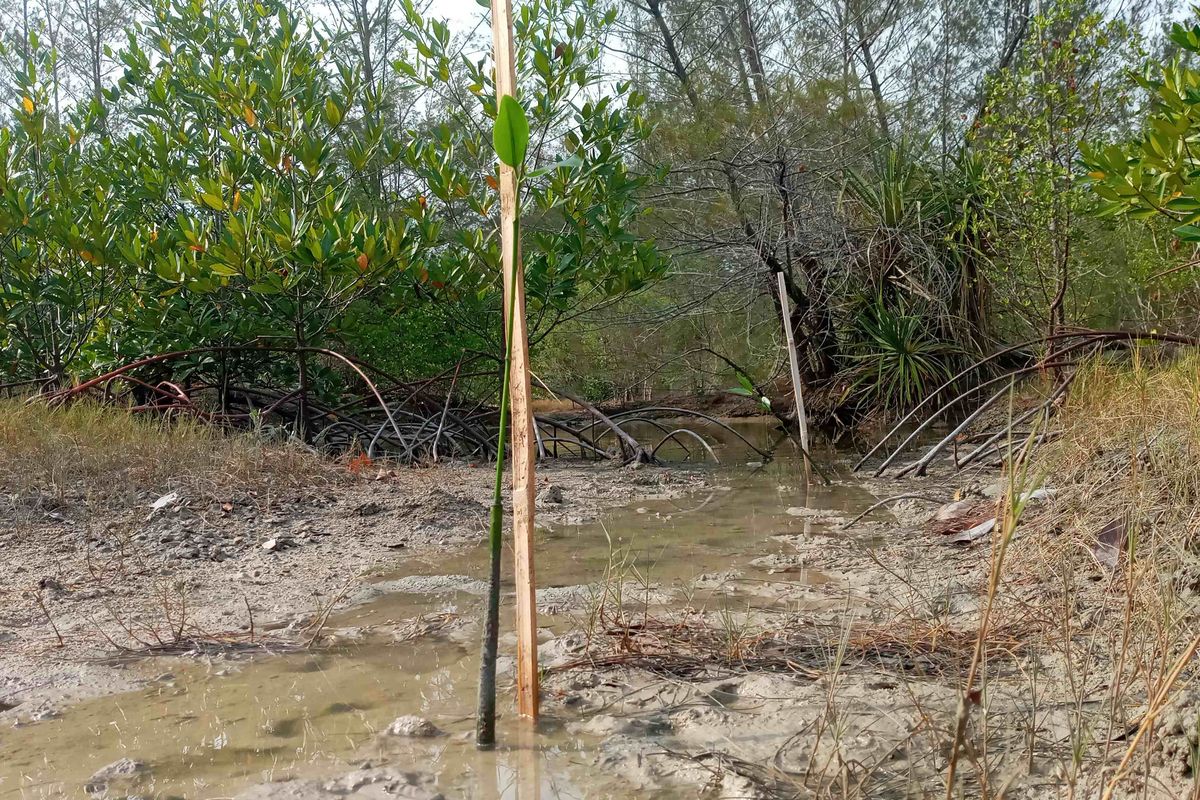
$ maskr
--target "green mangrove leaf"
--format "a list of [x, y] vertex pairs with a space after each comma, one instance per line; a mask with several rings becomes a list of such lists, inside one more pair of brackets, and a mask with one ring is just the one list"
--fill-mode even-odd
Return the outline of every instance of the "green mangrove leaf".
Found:
[[517, 168], [523, 164], [529, 142], [529, 124], [523, 108], [511, 95], [504, 95], [501, 100], [493, 132], [493, 143], [497, 156], [501, 162], [510, 167]]

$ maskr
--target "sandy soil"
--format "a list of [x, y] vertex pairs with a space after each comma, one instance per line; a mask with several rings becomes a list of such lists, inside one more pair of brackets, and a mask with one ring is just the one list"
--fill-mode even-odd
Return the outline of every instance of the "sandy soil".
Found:
[[[0, 722], [42, 719], [73, 700], [134, 688], [134, 678], [111, 657], [123, 651], [181, 653], [204, 648], [208, 642], [245, 642], [253, 624], [258, 641], [301, 642], [314, 622], [334, 610], [371, 595], [360, 590], [371, 577], [395, 568], [408, 554], [463, 547], [483, 538], [494, 472], [460, 465], [383, 472], [272, 497], [244, 498], [228, 502], [195, 501], [182, 493], [167, 499], [150, 498], [134, 507], [110, 510], [102, 521], [72, 517], [69, 509], [48, 514], [39, 520], [12, 520], [0, 536], [7, 567], [0, 576]], [[672, 470], [550, 465], [539, 470], [538, 525], [545, 527], [587, 521], [611, 507], [635, 500], [677, 496], [705, 482], [700, 476]]]

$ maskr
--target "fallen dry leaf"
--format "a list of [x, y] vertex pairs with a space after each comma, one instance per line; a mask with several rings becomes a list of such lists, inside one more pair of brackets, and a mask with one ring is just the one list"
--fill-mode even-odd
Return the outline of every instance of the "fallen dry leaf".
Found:
[[1098, 563], [1110, 571], [1115, 571], [1119, 563], [1121, 551], [1125, 549], [1128, 533], [1129, 523], [1126, 514], [1109, 521], [1098, 533], [1096, 537], [1096, 542], [1091, 549], [1091, 553]]

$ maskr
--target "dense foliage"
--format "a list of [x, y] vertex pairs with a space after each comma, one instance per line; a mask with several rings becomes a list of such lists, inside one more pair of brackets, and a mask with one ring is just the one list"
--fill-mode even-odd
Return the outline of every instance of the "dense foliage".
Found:
[[[1116, 13], [1089, 0], [900, 2], [877, 8], [843, 0], [800, 6], [753, 0], [530, 0], [517, 8], [518, 75], [532, 133], [522, 205], [531, 338], [538, 375], [599, 400], [724, 389], [743, 380], [787, 392], [775, 276], [782, 274], [815, 414], [847, 420], [911, 409], [983, 352], [1071, 327], [1194, 326], [1190, 256], [1200, 237], [1200, 197], [1189, 143], [1198, 126], [1200, 27], [1176, 24], [1164, 38], [1140, 4]], [[38, 9], [12, 6], [4, 52], [11, 116], [0, 134], [0, 347], [3, 376], [60, 385], [148, 355], [183, 350], [188, 355], [149, 367], [143, 379], [337, 397], [348, 384], [344, 365], [319, 354], [332, 348], [405, 380], [462, 373], [459, 391], [490, 392], [501, 348], [496, 169], [490, 134], [496, 111], [484, 7], [449, 24], [406, 0], [299, 5], [277, 0], [156, 0], [136, 8], [98, 2], [81, 28], [70, 6], [51, 0]]]
[[[457, 54], [446, 26], [405, 5], [390, 77], [369, 83], [339, 37], [277, 3], [159, 1], [116, 54], [120, 68], [109, 88], [63, 115], [53, 113], [55, 56], [31, 36], [30, 57], [17, 77], [15, 118], [3, 135], [2, 293], [5, 348], [13, 377], [44, 377], [59, 382], [146, 354], [202, 349], [172, 369], [193, 379], [337, 387], [329, 363], [314, 363], [305, 349], [331, 347], [368, 355], [405, 376], [420, 377], [454, 364], [469, 346], [494, 357], [500, 349], [496, 170], [489, 136], [495, 105], [490, 65]], [[638, 111], [642, 99], [627, 86], [613, 87], [596, 99], [598, 37], [611, 20], [590, 3], [547, 1], [526, 8], [517, 32], [536, 141], [524, 202], [528, 245], [527, 284], [536, 337], [582, 307], [638, 290], [666, 268], [652, 244], [628, 230], [639, 211], [635, 196], [648, 179], [629, 170], [625, 154], [648, 130]], [[275, 351], [211, 351], [251, 343], [270, 345]], [[296, 359], [278, 357], [280, 347], [298, 352]]]
[[[552, 363], [567, 371], [577, 355], [601, 348], [637, 349], [644, 363], [634, 379], [674, 388], [719, 389], [733, 384], [728, 360], [740, 364], [761, 385], [786, 381], [775, 292], [776, 273], [784, 274], [805, 381], [816, 390], [816, 411], [845, 419], [909, 409], [982, 353], [1073, 326], [1124, 326], [1146, 320], [1158, 290], [1150, 281], [1173, 257], [1149, 230], [1092, 216], [1094, 198], [1078, 166], [1081, 142], [1129, 136], [1145, 98], [1128, 76], [1161, 42], [1139, 6], [1120, 16], [1084, 0], [1061, 0], [1032, 6], [982, 0], [950, 4], [902, 2], [879, 8], [835, 0], [802, 9], [770, 3], [677, 0], [620, 3], [628, 37], [640, 46], [627, 53], [657, 126], [647, 143], [647, 158], [667, 158], [671, 167], [647, 228], [675, 258], [679, 277], [657, 287], [652, 300], [589, 319]], [[652, 333], [626, 326], [634, 320], [652, 320]], [[594, 362], [619, 385], [621, 376], [598, 358]]]

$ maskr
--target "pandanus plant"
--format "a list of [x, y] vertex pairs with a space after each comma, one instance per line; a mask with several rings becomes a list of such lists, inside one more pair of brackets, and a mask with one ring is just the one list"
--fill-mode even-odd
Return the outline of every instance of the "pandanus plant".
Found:
[[506, 435], [509, 422], [509, 400], [517, 287], [515, 283], [516, 270], [520, 268], [519, 201], [523, 167], [529, 139], [529, 125], [523, 109], [511, 95], [500, 98], [493, 134], [493, 144], [498, 160], [515, 171], [517, 198], [512, 240], [512, 275], [502, 275], [502, 280], [510, 281], [504, 302], [508, 305], [503, 321], [505, 330], [501, 388], [496, 468], [489, 529], [490, 573], [485, 622], [482, 639], [477, 720], [477, 746], [489, 749], [495, 743], [496, 671], [499, 625], [500, 585], [500, 563], [502, 551], [503, 505], [502, 497]]

